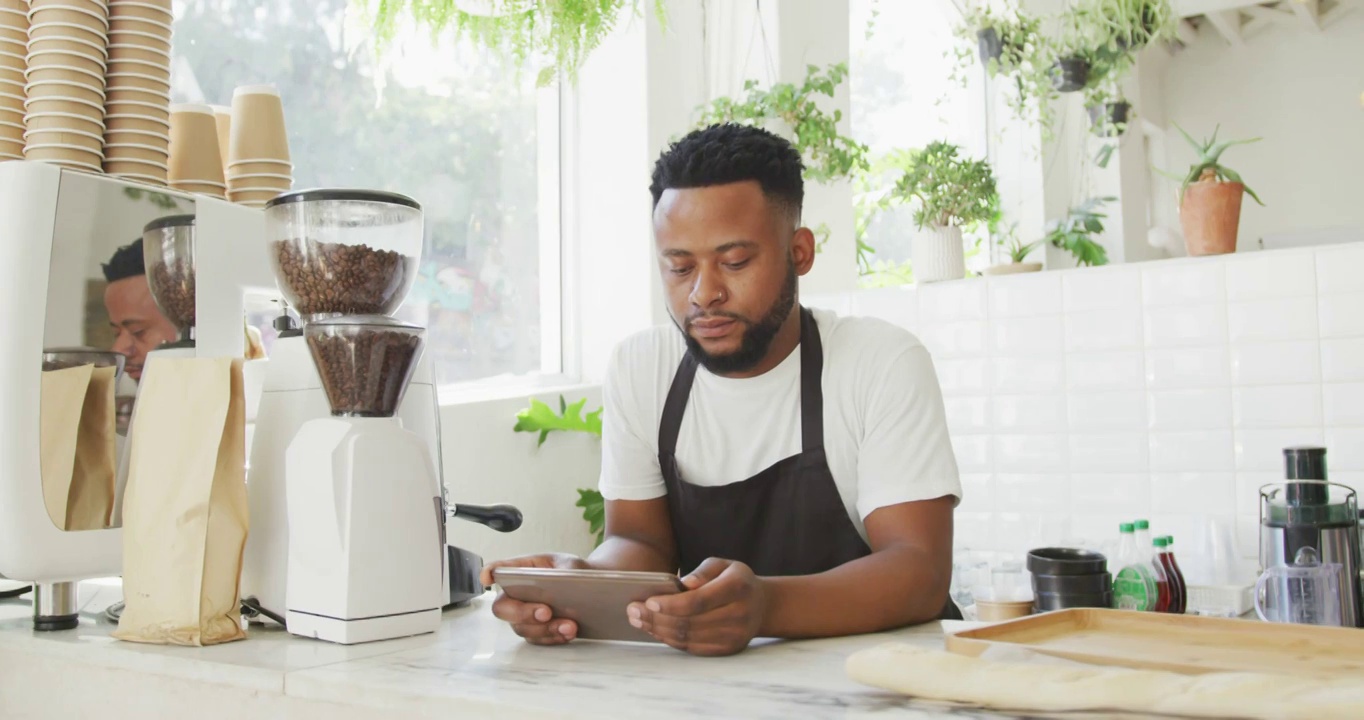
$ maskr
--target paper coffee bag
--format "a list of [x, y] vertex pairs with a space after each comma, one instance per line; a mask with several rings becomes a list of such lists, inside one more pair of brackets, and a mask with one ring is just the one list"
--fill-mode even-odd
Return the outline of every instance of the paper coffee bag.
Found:
[[240, 619], [240, 572], [249, 519], [245, 482], [244, 399], [241, 359], [153, 358], [146, 366], [132, 423], [129, 468], [122, 509], [124, 548], [124, 610], [114, 637], [127, 641], [185, 645], [211, 645], [245, 638]]
[[115, 367], [96, 367], [92, 371], [80, 417], [73, 470], [65, 520], [65, 530], [89, 530], [109, 527], [112, 518], [116, 461], [115, 432], [116, 423], [115, 390]]
[[66, 529], [82, 412], [92, 376], [93, 365], [84, 365], [70, 368], [42, 371], [40, 387], [40, 471], [45, 505], [51, 520], [58, 529]]

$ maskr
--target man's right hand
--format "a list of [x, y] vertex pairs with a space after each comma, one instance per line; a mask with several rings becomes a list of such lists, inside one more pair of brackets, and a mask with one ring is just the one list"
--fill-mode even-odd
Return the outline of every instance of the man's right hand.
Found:
[[[519, 602], [500, 592], [492, 605], [493, 616], [509, 623], [516, 634], [535, 645], [561, 645], [576, 638], [577, 624], [571, 620], [553, 618], [551, 608], [543, 604]], [[486, 587], [493, 586], [493, 570], [500, 567], [556, 568], [561, 569], [588, 569], [588, 564], [579, 557], [567, 554], [540, 554], [493, 562], [485, 566], [481, 573], [481, 583]]]

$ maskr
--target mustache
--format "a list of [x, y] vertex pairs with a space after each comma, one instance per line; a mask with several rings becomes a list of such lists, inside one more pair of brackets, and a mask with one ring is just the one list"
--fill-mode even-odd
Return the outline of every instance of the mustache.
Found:
[[709, 312], [695, 312], [688, 315], [684, 322], [685, 326], [690, 326], [693, 322], [703, 319], [727, 319], [749, 324], [753, 324], [748, 319], [736, 313], [724, 311], [713, 311]]

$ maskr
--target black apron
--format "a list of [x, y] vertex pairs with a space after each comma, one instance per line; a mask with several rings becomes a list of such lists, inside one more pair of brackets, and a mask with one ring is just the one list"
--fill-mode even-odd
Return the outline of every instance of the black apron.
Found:
[[[677, 371], [665, 403], [659, 431], [659, 456], [681, 570], [688, 573], [711, 556], [744, 562], [759, 576], [816, 575], [870, 554], [871, 549], [858, 532], [847, 511], [827, 462], [823, 441], [822, 344], [813, 313], [801, 307], [800, 374], [802, 450], [743, 481], [719, 486], [701, 486], [684, 481], [678, 468], [675, 453], [678, 436], [698, 364], [691, 352], [686, 353]], [[950, 598], [941, 616], [948, 620], [962, 617]]]

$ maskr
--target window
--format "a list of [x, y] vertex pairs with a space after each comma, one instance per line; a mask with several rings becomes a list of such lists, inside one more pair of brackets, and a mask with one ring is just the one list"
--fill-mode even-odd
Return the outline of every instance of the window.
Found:
[[[911, 3], [886, 0], [850, 0], [851, 21], [850, 56], [852, 137], [869, 146], [873, 161], [894, 151], [922, 148], [936, 139], [958, 144], [970, 158], [988, 157], [987, 112], [984, 71], [978, 62], [963, 68], [965, 83], [954, 78], [956, 40], [952, 31], [961, 19], [954, 0], [915, 0]], [[890, 284], [900, 279], [899, 269], [910, 259], [910, 244], [914, 231], [911, 207], [899, 207], [876, 214], [867, 227], [865, 241], [876, 250], [872, 256], [880, 271], [863, 275], [864, 284]], [[968, 248], [968, 267], [975, 269], [988, 263], [987, 251]], [[894, 179], [884, 178], [872, 185], [883, 187]], [[858, 212], [863, 216], [867, 212], [860, 202]]]
[[[381, 189], [409, 194], [423, 203], [426, 235], [420, 275], [398, 317], [427, 328], [427, 349], [438, 384], [561, 373], [558, 193], [558, 110], [556, 90], [536, 90], [534, 67], [518, 74], [513, 65], [447, 34], [433, 47], [425, 31], [396, 38], [393, 52], [379, 68], [369, 43], [354, 47], [355, 29], [346, 27], [348, 0], [186, 0], [176, 3], [172, 92], [175, 101], [228, 105], [235, 86], [267, 82], [278, 86], [285, 104], [296, 188], [335, 186]], [[258, 308], [252, 318], [269, 343], [274, 310]]]

